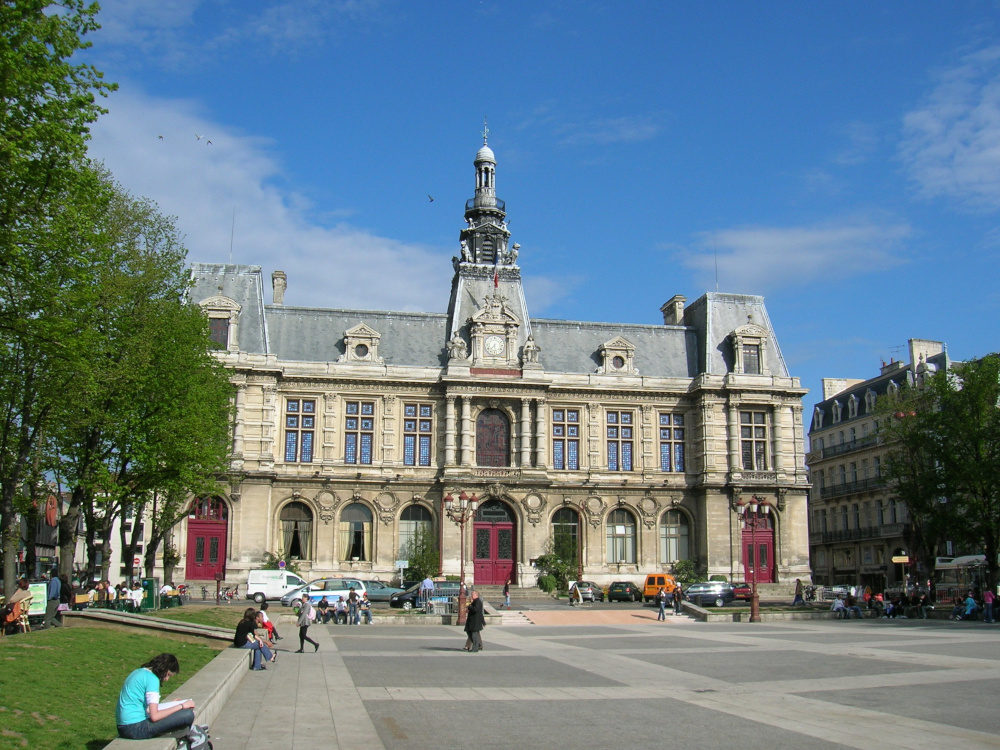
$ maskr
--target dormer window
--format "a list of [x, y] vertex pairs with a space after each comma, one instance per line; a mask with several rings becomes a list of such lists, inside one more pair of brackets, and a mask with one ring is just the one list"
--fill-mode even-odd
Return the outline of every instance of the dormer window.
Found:
[[875, 408], [876, 398], [877, 398], [876, 394], [873, 390], [869, 389], [865, 395], [865, 403], [866, 413], [872, 413]]
[[620, 336], [601, 345], [599, 351], [602, 363], [597, 372], [602, 374], [621, 375], [634, 375], [638, 373], [634, 365], [634, 359], [635, 347], [627, 340]]
[[843, 408], [842, 404], [838, 401], [834, 401], [832, 404], [833, 419], [833, 423], [836, 424], [840, 422], [842, 418], [842, 414]]
[[749, 323], [732, 332], [729, 337], [734, 357], [734, 363], [733, 372], [741, 374], [754, 375], [768, 375], [766, 352], [768, 333], [763, 327]]
[[854, 418], [858, 416], [858, 400], [856, 395], [852, 394], [848, 400], [848, 410], [849, 418]]
[[898, 384], [894, 381], [890, 381], [887, 387], [887, 393], [891, 396], [895, 396], [898, 394], [899, 388]]
[[814, 410], [813, 429], [819, 430], [823, 428], [824, 415], [824, 410], [820, 406], [816, 406]]
[[212, 348], [224, 351], [238, 351], [239, 347], [238, 338], [238, 323], [241, 307], [236, 301], [228, 297], [219, 295], [208, 298], [199, 304], [208, 318], [209, 324], [209, 335]]
[[383, 360], [378, 354], [378, 347], [381, 334], [363, 323], [346, 331], [344, 337], [345, 354], [338, 358], [338, 363], [357, 363], [382, 364]]
[[229, 317], [209, 318], [210, 338], [211, 342], [219, 349], [227, 349], [229, 340]]

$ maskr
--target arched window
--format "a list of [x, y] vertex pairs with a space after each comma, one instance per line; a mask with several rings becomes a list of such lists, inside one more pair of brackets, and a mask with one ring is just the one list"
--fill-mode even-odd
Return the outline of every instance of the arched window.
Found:
[[340, 551], [342, 560], [372, 561], [373, 548], [373, 518], [370, 509], [361, 503], [353, 503], [346, 506], [341, 514], [340, 529]]
[[207, 498], [204, 497], [195, 499], [188, 514], [198, 520], [205, 520], [220, 521], [227, 520], [228, 516], [226, 503], [220, 498], [216, 497]]
[[634, 516], [626, 510], [616, 509], [608, 516], [606, 524], [607, 554], [607, 563], [636, 563], [636, 526]]
[[428, 543], [434, 543], [433, 532], [433, 520], [430, 512], [421, 505], [414, 504], [405, 508], [400, 515], [399, 530], [399, 559], [409, 559], [414, 555], [419, 553], [421, 547]]
[[510, 423], [507, 417], [501, 410], [489, 408], [482, 411], [477, 419], [476, 432], [476, 464], [481, 467], [510, 467]]
[[690, 558], [689, 543], [690, 533], [687, 517], [679, 511], [671, 510], [664, 513], [661, 518], [659, 535], [660, 539], [660, 563], [672, 563]]
[[572, 508], [565, 507], [558, 510], [552, 517], [552, 526], [553, 551], [562, 561], [579, 561], [579, 514]]
[[280, 518], [282, 538], [281, 542], [282, 546], [281, 552], [290, 559], [310, 559], [310, 546], [313, 514], [308, 506], [301, 502], [291, 502], [281, 509]]

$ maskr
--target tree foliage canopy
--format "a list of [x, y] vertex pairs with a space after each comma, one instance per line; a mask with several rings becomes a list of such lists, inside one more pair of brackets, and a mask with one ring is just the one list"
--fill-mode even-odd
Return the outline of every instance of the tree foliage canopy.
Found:
[[897, 498], [905, 502], [928, 550], [945, 539], [954, 541], [967, 550], [985, 553], [991, 586], [997, 583], [997, 555], [1000, 550], [1000, 355], [992, 354], [935, 373], [919, 386], [909, 388], [880, 400], [878, 412], [880, 436], [889, 447], [882, 471], [890, 481]]

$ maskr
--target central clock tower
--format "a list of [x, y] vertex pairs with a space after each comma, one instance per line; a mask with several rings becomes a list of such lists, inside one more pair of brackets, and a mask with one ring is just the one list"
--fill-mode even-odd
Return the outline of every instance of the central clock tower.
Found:
[[525, 362], [524, 347], [531, 333], [518, 263], [520, 245], [511, 245], [504, 202], [496, 196], [496, 159], [487, 141], [489, 130], [484, 127], [482, 145], [475, 157], [475, 193], [465, 206], [466, 227], [460, 231], [460, 254], [453, 258], [454, 274], [448, 313], [448, 349], [451, 363], [498, 369], [518, 369]]

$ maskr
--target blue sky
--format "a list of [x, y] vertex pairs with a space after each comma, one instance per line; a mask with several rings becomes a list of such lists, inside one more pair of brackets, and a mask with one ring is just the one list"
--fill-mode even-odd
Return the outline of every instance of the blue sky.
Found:
[[533, 317], [661, 323], [660, 305], [677, 293], [692, 300], [717, 286], [720, 291], [763, 294], [789, 369], [808, 387], [807, 420], [823, 377], [871, 377], [883, 359], [904, 356], [907, 338], [942, 339], [957, 360], [998, 350], [1000, 234], [1000, 2], [959, 2], [471, 2], [105, 0], [90, 59], [120, 86], [93, 132], [91, 155], [104, 160], [128, 190], [152, 198], [177, 219], [193, 261], [224, 262], [231, 259], [289, 273], [286, 304], [444, 311], [465, 200], [473, 195], [473, 162], [485, 114], [498, 161], [497, 192], [505, 200]]

